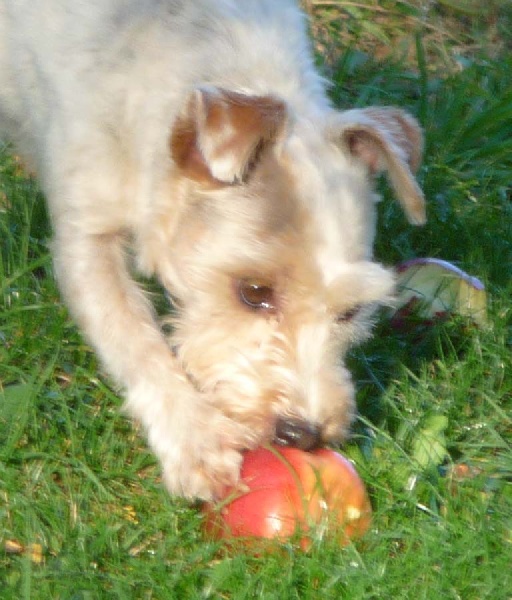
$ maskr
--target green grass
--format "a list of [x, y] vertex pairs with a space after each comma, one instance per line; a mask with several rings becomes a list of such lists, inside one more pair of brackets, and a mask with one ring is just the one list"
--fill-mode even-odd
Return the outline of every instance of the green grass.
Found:
[[94, 355], [81, 339], [60, 300], [51, 274], [48, 222], [35, 184], [25, 178], [14, 160], [5, 153], [0, 164], [0, 598], [7, 600], [89, 599], [302, 598], [511, 600], [512, 596], [512, 260], [512, 204], [510, 180], [512, 169], [510, 58], [475, 57], [463, 70], [443, 76], [429, 70], [419, 35], [415, 48], [417, 69], [391, 58], [379, 63], [354, 48], [340, 53], [328, 67], [335, 81], [334, 98], [341, 106], [391, 103], [405, 106], [421, 118], [427, 134], [425, 165], [419, 175], [429, 201], [429, 224], [420, 230], [407, 226], [396, 204], [389, 198], [380, 205], [380, 231], [376, 248], [377, 258], [388, 265], [415, 255], [447, 258], [485, 281], [489, 292], [489, 328], [478, 329], [459, 319], [427, 329], [396, 332], [383, 317], [373, 340], [353, 353], [351, 361], [358, 380], [361, 416], [352, 443], [345, 448], [369, 487], [375, 514], [372, 530], [358, 545], [341, 548], [326, 540], [305, 554], [287, 545], [279, 554], [254, 556], [241, 550], [230, 552], [202, 537], [199, 511], [181, 501], [171, 500], [161, 488], [158, 469], [139, 435], [119, 411], [120, 400], [101, 373]]

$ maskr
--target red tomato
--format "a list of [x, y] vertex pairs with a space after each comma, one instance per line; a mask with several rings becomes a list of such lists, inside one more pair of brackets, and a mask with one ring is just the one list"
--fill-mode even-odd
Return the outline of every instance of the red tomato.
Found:
[[204, 508], [206, 519], [205, 524], [207, 532], [217, 539], [243, 538], [275, 538], [282, 541], [297, 535], [303, 549], [307, 549], [311, 543], [311, 538], [328, 534], [336, 535], [341, 544], [346, 544], [350, 538], [362, 535], [369, 527], [371, 516], [371, 506], [363, 483], [351, 462], [340, 454], [328, 449], [305, 452], [294, 448], [280, 447], [260, 448], [246, 453], [240, 477], [249, 490], [243, 492], [233, 491], [217, 504], [207, 504]]

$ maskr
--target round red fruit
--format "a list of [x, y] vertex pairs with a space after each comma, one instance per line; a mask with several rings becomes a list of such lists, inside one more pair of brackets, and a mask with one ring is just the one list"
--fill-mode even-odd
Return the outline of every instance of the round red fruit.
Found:
[[204, 505], [206, 531], [216, 539], [251, 538], [276, 539], [282, 541], [292, 538], [299, 540], [302, 548], [307, 550], [313, 538], [333, 535], [343, 544], [361, 535], [368, 529], [371, 518], [371, 507], [365, 487], [352, 463], [342, 455], [329, 449], [321, 449], [311, 452], [305, 452], [294, 448], [269, 446], [258, 448], [245, 454], [241, 472], [241, 479], [244, 491], [232, 490], [218, 503]]

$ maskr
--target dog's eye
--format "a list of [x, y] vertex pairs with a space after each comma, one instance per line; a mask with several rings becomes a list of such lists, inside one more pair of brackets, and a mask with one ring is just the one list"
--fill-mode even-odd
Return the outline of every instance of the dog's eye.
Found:
[[238, 282], [238, 294], [241, 301], [246, 305], [256, 310], [260, 310], [272, 312], [276, 309], [275, 293], [272, 285], [264, 281], [256, 279], [245, 279]]
[[355, 306], [347, 310], [341, 312], [336, 315], [336, 323], [340, 324], [349, 322], [355, 318], [360, 312], [363, 306], [359, 305], [355, 305]]

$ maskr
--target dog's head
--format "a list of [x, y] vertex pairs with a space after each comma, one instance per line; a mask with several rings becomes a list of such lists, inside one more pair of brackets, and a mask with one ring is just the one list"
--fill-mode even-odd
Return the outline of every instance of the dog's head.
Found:
[[247, 425], [253, 433], [248, 446], [274, 436], [303, 447], [345, 436], [354, 414], [353, 386], [343, 360], [349, 347], [367, 337], [375, 307], [388, 301], [393, 291], [393, 274], [372, 260], [372, 250], [375, 228], [377, 198], [372, 185], [375, 174], [385, 172], [411, 223], [424, 223], [424, 198], [412, 175], [421, 159], [422, 135], [414, 119], [398, 109], [378, 108], [332, 112], [313, 122], [292, 114], [283, 101], [270, 96], [248, 96], [215, 88], [197, 89], [173, 126], [170, 145], [173, 162], [169, 193], [172, 205], [159, 221], [159, 247], [153, 254], [153, 267], [180, 306], [172, 341], [178, 359], [195, 386], [215, 401], [231, 417]]

